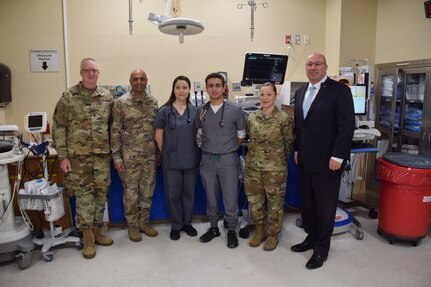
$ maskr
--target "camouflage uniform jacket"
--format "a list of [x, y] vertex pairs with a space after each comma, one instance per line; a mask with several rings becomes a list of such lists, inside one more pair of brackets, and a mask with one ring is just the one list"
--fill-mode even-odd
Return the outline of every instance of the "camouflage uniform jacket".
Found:
[[122, 161], [124, 154], [146, 155], [150, 159], [155, 160], [156, 148], [154, 140], [154, 132], [153, 125], [158, 109], [158, 105], [157, 101], [154, 97], [147, 95], [143, 98], [139, 98], [133, 97], [129, 92], [114, 101], [113, 113], [113, 120], [111, 128], [111, 145], [112, 155], [114, 162]]
[[85, 89], [80, 82], [64, 92], [56, 105], [53, 117], [53, 130], [52, 137], [60, 160], [77, 155], [110, 154], [109, 141], [109, 127], [113, 98], [110, 92], [103, 88], [98, 88], [94, 90]]
[[287, 169], [287, 159], [292, 147], [294, 138], [293, 133], [293, 119], [286, 114], [275, 107], [271, 114], [265, 115], [261, 110], [251, 113], [247, 120], [247, 133], [250, 139], [248, 150], [246, 157], [246, 167], [256, 170], [263, 171], [282, 171]]

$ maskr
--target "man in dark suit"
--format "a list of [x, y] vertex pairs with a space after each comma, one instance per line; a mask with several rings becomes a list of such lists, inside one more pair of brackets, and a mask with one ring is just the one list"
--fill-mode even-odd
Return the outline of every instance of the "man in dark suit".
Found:
[[302, 243], [292, 246], [291, 250], [295, 252], [303, 252], [313, 249], [313, 255], [306, 265], [307, 269], [315, 269], [321, 267], [328, 257], [330, 246], [330, 241], [334, 226], [342, 169], [346, 160], [350, 158], [350, 152], [353, 134], [355, 126], [353, 100], [349, 87], [329, 78], [326, 73], [328, 68], [325, 57], [321, 54], [315, 53], [308, 56], [305, 66], [309, 83], [300, 88], [295, 94], [295, 126], [296, 130], [295, 151], [295, 161], [299, 166], [299, 176], [302, 206], [302, 217], [304, 229], [307, 234], [306, 238]]

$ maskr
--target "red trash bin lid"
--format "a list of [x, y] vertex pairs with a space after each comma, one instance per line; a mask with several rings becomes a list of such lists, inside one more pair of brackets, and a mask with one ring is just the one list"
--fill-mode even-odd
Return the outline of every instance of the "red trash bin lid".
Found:
[[389, 153], [384, 153], [382, 156], [384, 160], [388, 162], [399, 166], [411, 168], [422, 169], [431, 169], [431, 156], [418, 155], [406, 153], [398, 152], [387, 152]]

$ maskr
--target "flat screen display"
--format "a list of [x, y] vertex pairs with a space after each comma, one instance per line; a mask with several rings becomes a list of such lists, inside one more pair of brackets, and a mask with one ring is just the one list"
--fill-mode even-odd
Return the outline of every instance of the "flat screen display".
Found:
[[258, 53], [246, 53], [244, 67], [242, 83], [243, 85], [262, 84], [266, 82], [271, 82], [279, 85], [283, 84], [287, 67], [288, 57], [287, 55], [268, 54]]
[[353, 98], [354, 107], [355, 115], [366, 115], [367, 111], [367, 86], [365, 85], [356, 85], [352, 86], [348, 86], [350, 87]]
[[41, 115], [32, 115], [28, 117], [28, 126], [30, 129], [35, 128], [41, 128], [43, 125], [43, 116]]
[[26, 114], [25, 118], [25, 122], [24, 126], [27, 131], [32, 133], [35, 132], [40, 132], [44, 133], [46, 132], [47, 124], [47, 117], [46, 112], [34, 112]]

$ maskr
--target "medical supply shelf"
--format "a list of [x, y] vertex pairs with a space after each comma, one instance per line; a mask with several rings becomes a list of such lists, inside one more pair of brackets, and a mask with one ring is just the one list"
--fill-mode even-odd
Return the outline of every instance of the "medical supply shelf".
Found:
[[377, 191], [380, 189], [379, 163], [376, 159], [386, 152], [405, 152], [422, 155], [431, 155], [431, 59], [389, 63], [376, 65], [375, 78], [376, 117], [375, 122], [376, 128], [381, 132], [382, 136], [373, 142], [379, 149], [375, 157], [369, 156], [367, 179], [367, 188], [376, 191], [375, 194], [374, 202], [378, 202], [379, 195]]

